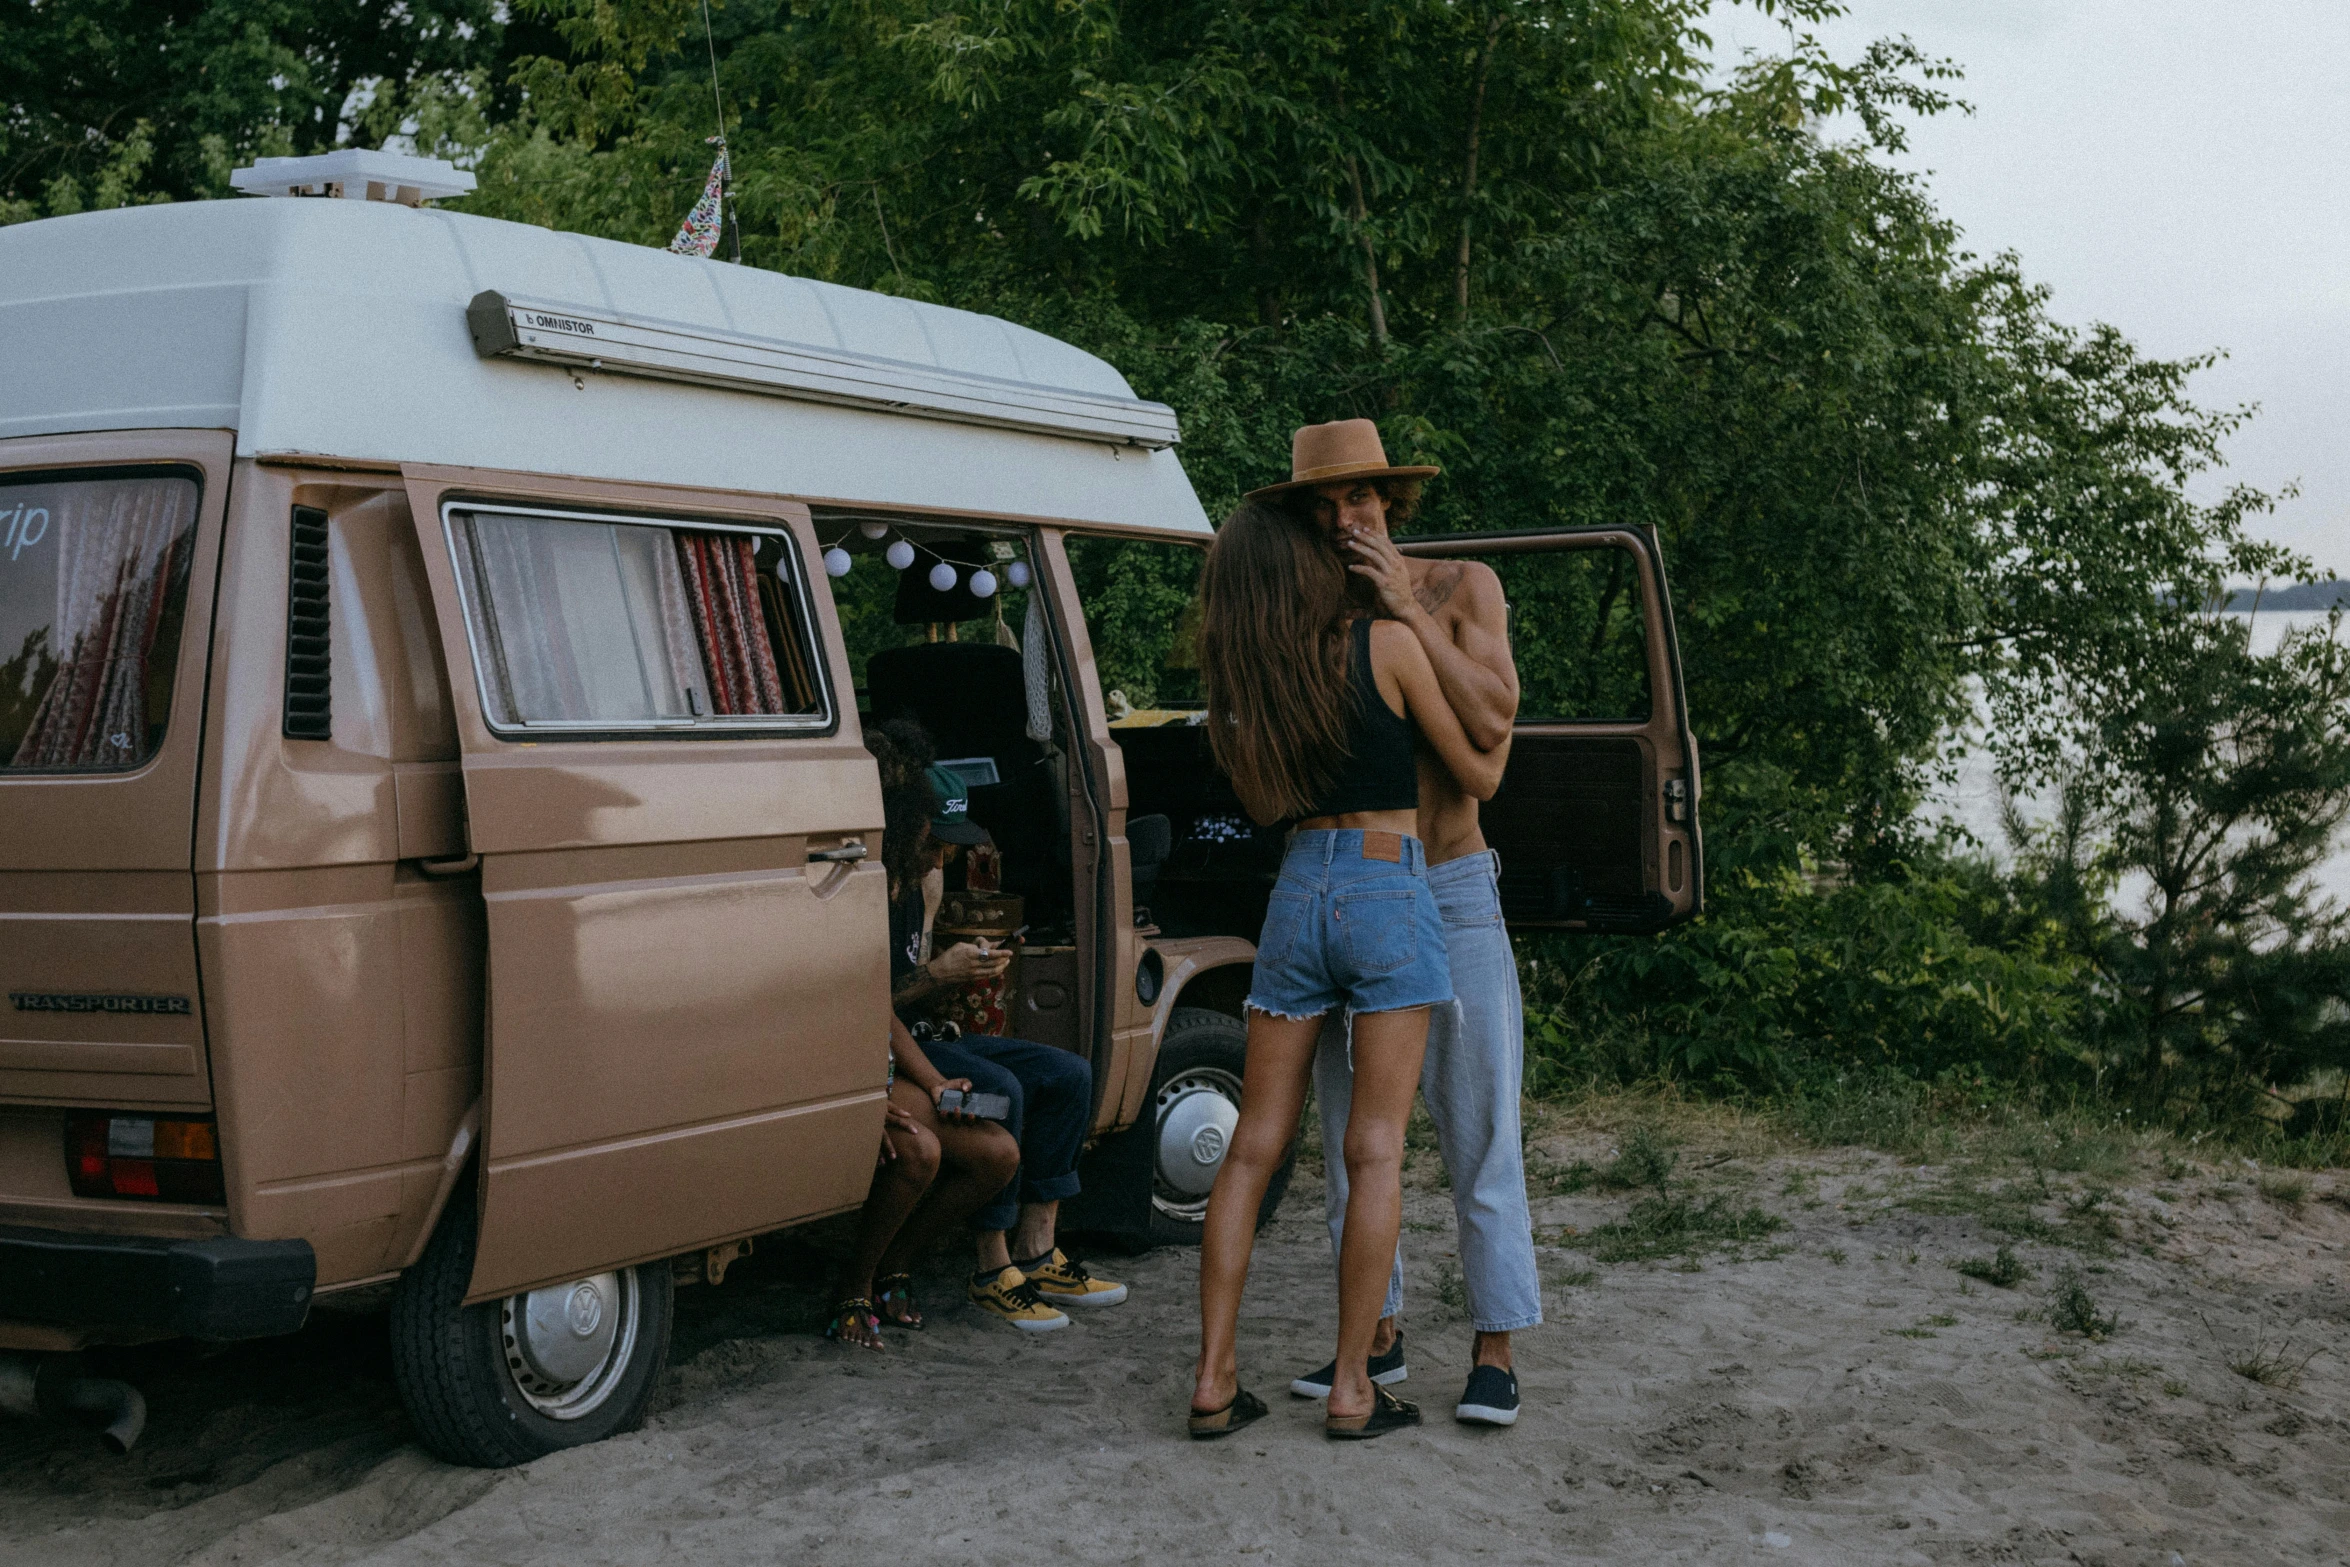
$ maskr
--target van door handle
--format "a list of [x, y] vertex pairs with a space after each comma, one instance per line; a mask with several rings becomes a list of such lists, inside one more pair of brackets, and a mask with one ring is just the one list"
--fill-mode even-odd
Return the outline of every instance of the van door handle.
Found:
[[860, 841], [853, 841], [830, 849], [809, 850], [806, 857], [809, 862], [840, 863], [851, 863], [860, 861], [867, 857], [868, 851], [866, 844]]
[[480, 856], [476, 853], [449, 859], [415, 859], [410, 861], [421, 874], [430, 877], [451, 877], [469, 873], [479, 866]]

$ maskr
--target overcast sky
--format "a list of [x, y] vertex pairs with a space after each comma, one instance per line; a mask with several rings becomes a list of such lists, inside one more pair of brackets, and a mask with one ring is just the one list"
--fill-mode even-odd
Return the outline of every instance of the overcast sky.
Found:
[[[2256, 418], [2231, 441], [2229, 479], [2274, 489], [2297, 480], [2303, 492], [2258, 526], [2271, 536], [2316, 557], [2320, 569], [2350, 576], [2350, 113], [2350, 0], [1850, 0], [1850, 13], [1818, 34], [1836, 58], [1854, 59], [1872, 38], [1905, 33], [1931, 55], [1953, 57], [1966, 72], [1957, 92], [1976, 110], [1914, 124], [1906, 165], [1926, 172], [1939, 204], [1979, 254], [2018, 251], [2028, 276], [2052, 286], [2059, 319], [2112, 322], [2154, 355], [2181, 356], [2219, 347], [2231, 356], [2193, 383], [2206, 405], [2259, 404]], [[1783, 50], [1785, 32], [1749, 7], [1717, 3], [1708, 26], [1724, 59], [1744, 48]]]

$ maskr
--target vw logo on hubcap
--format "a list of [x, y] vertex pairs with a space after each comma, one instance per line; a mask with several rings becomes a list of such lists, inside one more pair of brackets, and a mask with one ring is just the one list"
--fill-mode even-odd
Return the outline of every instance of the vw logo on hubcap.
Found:
[[1204, 1166], [1213, 1166], [1219, 1163], [1224, 1154], [1226, 1146], [1226, 1135], [1220, 1127], [1210, 1124], [1199, 1128], [1191, 1141], [1191, 1151], [1195, 1161]]
[[601, 1295], [592, 1282], [584, 1281], [573, 1287], [566, 1304], [565, 1315], [567, 1324], [572, 1332], [582, 1338], [591, 1337], [600, 1323], [603, 1310]]

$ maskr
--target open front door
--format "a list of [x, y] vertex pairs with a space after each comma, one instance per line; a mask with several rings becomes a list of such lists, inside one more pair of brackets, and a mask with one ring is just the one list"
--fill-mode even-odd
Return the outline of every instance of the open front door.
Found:
[[1699, 781], [1661, 555], [1651, 530], [1606, 527], [1398, 538], [1399, 549], [1411, 556], [1477, 559], [1497, 571], [1510, 606], [1510, 631], [1522, 692], [1512, 754], [1501, 789], [1482, 811], [1484, 837], [1499, 854], [1503, 915], [1514, 928], [1561, 928], [1597, 932], [1649, 932], [1690, 917], [1702, 908], [1703, 867], [1697, 817]]
[[810, 585], [814, 543], [805, 509], [741, 498], [410, 469], [407, 481], [448, 662], [462, 755], [470, 850], [480, 864], [422, 865], [425, 874], [479, 874], [489, 944], [481, 1235], [469, 1299], [484, 1299], [753, 1234], [860, 1203], [870, 1180], [886, 1085], [887, 945], [878, 777], [858, 735], [837, 623]]

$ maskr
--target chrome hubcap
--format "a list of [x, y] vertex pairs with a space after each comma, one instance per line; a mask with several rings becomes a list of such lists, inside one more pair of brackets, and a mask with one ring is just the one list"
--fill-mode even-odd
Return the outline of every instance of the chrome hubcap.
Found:
[[607, 1273], [506, 1298], [500, 1305], [504, 1360], [517, 1390], [534, 1409], [555, 1419], [578, 1419], [601, 1405], [611, 1394], [632, 1359], [640, 1315], [636, 1270]]
[[1156, 1097], [1156, 1133], [1153, 1202], [1160, 1213], [1195, 1223], [1204, 1217], [1208, 1198], [1227, 1153], [1239, 1118], [1240, 1082], [1232, 1073], [1203, 1067], [1177, 1076], [1163, 1086]]

